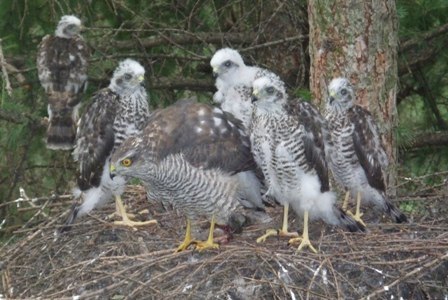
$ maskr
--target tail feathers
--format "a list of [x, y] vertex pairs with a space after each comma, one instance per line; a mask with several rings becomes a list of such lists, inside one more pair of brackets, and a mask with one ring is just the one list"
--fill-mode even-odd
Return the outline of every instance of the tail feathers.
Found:
[[355, 220], [350, 216], [345, 213], [342, 209], [338, 208], [337, 207], [337, 212], [336, 212], [339, 219], [341, 225], [345, 226], [346, 229], [351, 232], [364, 232], [366, 231], [366, 227], [362, 224], [359, 222]]
[[61, 113], [53, 114], [50, 119], [47, 131], [47, 136], [46, 140], [47, 148], [54, 150], [71, 150], [74, 146], [76, 135], [76, 127], [75, 120], [72, 119], [72, 112], [67, 112], [65, 113]]
[[[73, 192], [75, 199], [77, 199], [73, 205], [69, 216], [60, 231], [61, 232], [69, 231], [71, 228], [71, 224], [73, 224], [77, 218], [85, 215], [94, 209], [100, 206], [112, 197], [112, 192], [104, 192], [100, 187], [96, 187], [82, 192], [77, 188], [74, 189]], [[82, 204], [79, 203], [82, 201]]]
[[386, 201], [386, 211], [396, 223], [404, 223], [408, 221], [407, 217], [393, 204], [389, 201]]
[[76, 219], [77, 218], [80, 207], [77, 203], [74, 203], [71, 210], [70, 214], [63, 226], [60, 228], [59, 232], [62, 233], [70, 231], [72, 227], [71, 225], [73, 224]]

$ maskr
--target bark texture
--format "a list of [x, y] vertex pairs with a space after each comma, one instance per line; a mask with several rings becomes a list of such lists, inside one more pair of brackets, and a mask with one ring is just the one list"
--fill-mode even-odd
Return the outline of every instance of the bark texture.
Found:
[[368, 0], [364, 1], [352, 0], [309, 0], [308, 7], [310, 30], [310, 53], [311, 59], [310, 82], [310, 88], [317, 105], [323, 108], [327, 94], [327, 85], [332, 78], [342, 76], [348, 78], [356, 88], [357, 103], [369, 109], [378, 121], [383, 137], [387, 153], [393, 163], [396, 158], [393, 131], [396, 122], [397, 66], [398, 22], [394, 0]]

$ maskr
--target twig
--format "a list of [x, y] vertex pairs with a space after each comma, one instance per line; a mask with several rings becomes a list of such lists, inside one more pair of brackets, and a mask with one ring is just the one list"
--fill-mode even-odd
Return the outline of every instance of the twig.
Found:
[[[42, 213], [43, 216], [44, 214], [44, 217], [48, 218], [48, 215], [44, 212], [42, 211], [43, 207], [38, 207], [38, 206], [34, 204], [34, 199], [30, 199], [27, 195], [25, 191], [22, 187], [19, 187], [20, 198], [16, 199], [15, 202], [17, 202], [19, 207], [20, 203], [21, 202], [25, 202], [25, 201], [31, 206], [34, 208], [39, 209], [39, 210], [33, 217], [33, 219], [36, 215], [37, 214]], [[48, 203], [48, 202], [49, 201], [45, 202]], [[44, 206], [46, 206], [45, 204]]]
[[9, 96], [13, 95], [12, 94], [12, 90], [8, 75], [6, 68], [6, 62], [3, 53], [2, 44], [2, 40], [0, 37], [0, 61], [2, 73], [5, 81], [5, 88]]
[[287, 43], [305, 39], [309, 38], [308, 37], [308, 35], [298, 35], [290, 37], [289, 37], [278, 40], [268, 42], [256, 45], [242, 49], [241, 52], [246, 52], [259, 49], [261, 48], [265, 48]]
[[440, 35], [442, 35], [448, 32], [448, 23], [447, 23], [443, 25], [427, 32], [415, 38], [410, 39], [400, 43], [399, 52], [401, 53], [407, 51], [407, 50], [415, 48], [415, 46], [423, 41], [428, 41]]
[[408, 273], [404, 276], [394, 281], [380, 289], [377, 290], [363, 298], [361, 299], [369, 299], [373, 298], [373, 297], [388, 291], [390, 288], [398, 284], [408, 278], [415, 276], [419, 273], [420, 273], [424, 270], [429, 268], [446, 259], [448, 259], [448, 252], [443, 255], [433, 260], [428, 262], [421, 266], [416, 268], [412, 271]]

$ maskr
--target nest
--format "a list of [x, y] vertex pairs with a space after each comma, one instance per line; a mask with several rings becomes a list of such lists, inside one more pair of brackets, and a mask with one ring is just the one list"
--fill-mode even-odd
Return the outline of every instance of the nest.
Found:
[[[310, 239], [319, 252], [315, 254], [305, 249], [296, 254], [296, 247], [287, 244], [287, 239], [273, 237], [262, 244], [255, 243], [256, 238], [263, 234], [266, 228], [275, 228], [280, 224], [282, 211], [280, 207], [269, 208], [268, 212], [274, 221], [270, 224], [253, 224], [217, 250], [198, 252], [193, 249], [178, 253], [173, 252], [183, 238], [185, 223], [183, 218], [152, 203], [148, 205], [142, 187], [132, 186], [127, 191], [124, 197], [133, 213], [149, 207], [149, 215], [140, 213], [140, 217], [158, 219], [158, 225], [142, 227], [137, 230], [114, 225], [105, 217], [115, 210], [112, 202], [89, 216], [79, 219], [72, 230], [62, 235], [54, 234], [66, 216], [67, 210], [55, 214], [48, 214], [48, 218], [30, 228], [15, 232], [16, 239], [3, 246], [1, 252], [2, 297], [18, 299], [29, 298], [56, 299], [185, 299], [384, 299], [443, 299], [448, 293], [448, 223], [446, 218], [429, 218], [424, 212], [417, 221], [415, 216], [410, 224], [398, 225], [385, 220], [372, 220], [376, 214], [367, 211], [365, 218], [368, 222], [369, 233], [351, 233], [317, 222], [310, 222]], [[195, 223], [194, 237], [206, 239], [208, 223]], [[291, 214], [292, 228], [298, 229], [302, 226]], [[445, 200], [441, 199], [439, 204], [444, 207]]]

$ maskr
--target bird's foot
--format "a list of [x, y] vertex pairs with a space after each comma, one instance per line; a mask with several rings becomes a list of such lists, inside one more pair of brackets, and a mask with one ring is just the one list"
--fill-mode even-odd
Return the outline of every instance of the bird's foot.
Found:
[[[118, 210], [112, 213], [107, 216], [107, 219], [114, 219], [118, 217], [121, 217], [122, 216], [120, 212]], [[126, 213], [128, 218], [133, 219], [137, 216], [136, 215], [132, 213]]]
[[301, 242], [298, 247], [296, 252], [298, 253], [299, 252], [305, 247], [307, 247], [315, 253], [317, 253], [318, 252], [311, 243], [308, 237], [297, 237], [289, 240], [288, 244], [293, 244], [299, 241], [301, 241]]
[[175, 252], [181, 252], [185, 250], [192, 244], [198, 244], [198, 241], [194, 240], [188, 240], [190, 241], [185, 241], [180, 244], [176, 249]]
[[298, 234], [295, 232], [290, 232], [282, 230], [274, 229], [268, 229], [265, 234], [257, 239], [256, 242], [259, 243], [265, 242], [267, 238], [271, 236], [288, 237], [298, 237]]
[[365, 227], [367, 227], [365, 223], [362, 219], [363, 213], [362, 213], [358, 210], [357, 210], [354, 215], [352, 212], [347, 210], [346, 213], [356, 221], [363, 225]]
[[208, 249], [219, 249], [219, 244], [213, 242], [213, 240], [209, 240], [205, 241], [201, 241], [196, 243], [196, 247], [195, 249], [201, 252], [202, 251]]

